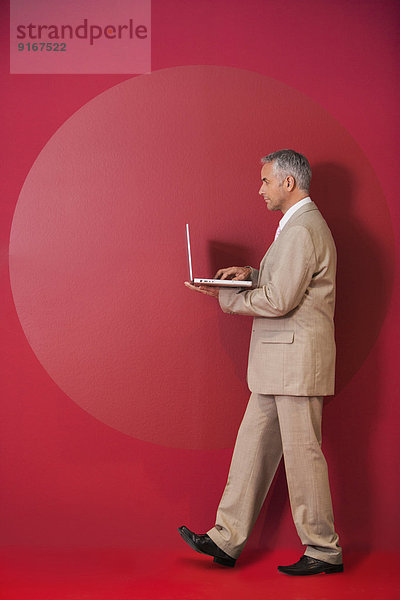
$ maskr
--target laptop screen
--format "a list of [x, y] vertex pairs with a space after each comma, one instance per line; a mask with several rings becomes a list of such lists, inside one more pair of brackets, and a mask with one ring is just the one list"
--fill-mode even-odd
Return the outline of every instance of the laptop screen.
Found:
[[190, 240], [189, 229], [189, 224], [186, 224], [186, 232], [187, 252], [188, 263], [189, 273], [189, 281], [193, 281], [192, 261], [191, 254]]

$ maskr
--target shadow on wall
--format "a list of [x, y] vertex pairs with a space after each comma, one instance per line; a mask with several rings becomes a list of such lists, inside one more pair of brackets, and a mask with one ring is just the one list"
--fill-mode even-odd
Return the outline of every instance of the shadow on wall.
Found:
[[[353, 199], [353, 183], [351, 173], [340, 165], [320, 164], [314, 170], [313, 195], [331, 228], [337, 246], [338, 258], [336, 316], [337, 368], [336, 372], [337, 392], [341, 391], [362, 365], [376, 341], [386, 313], [392, 290], [394, 259], [387, 250], [386, 239], [381, 239], [365, 226], [356, 215]], [[368, 371], [363, 381], [357, 381], [356, 395], [350, 386], [337, 400], [328, 397], [326, 404], [333, 402], [325, 414], [326, 449], [330, 456], [331, 472], [335, 472], [337, 483], [332, 491], [336, 519], [340, 526], [341, 542], [347, 550], [370, 550], [374, 528], [374, 492], [369, 457], [372, 452], [371, 439], [374, 428], [379, 421], [380, 363], [376, 360], [373, 370]], [[372, 217], [378, 221], [382, 216], [378, 210]], [[387, 231], [388, 240], [392, 235], [392, 231]]]
[[[335, 318], [337, 353], [336, 378], [336, 393], [340, 392], [361, 366], [375, 343], [385, 316], [391, 292], [393, 281], [394, 258], [385, 251], [384, 240], [374, 236], [357, 216], [354, 209], [354, 187], [351, 172], [339, 165], [322, 164], [316, 166], [313, 170], [312, 196], [328, 223], [336, 242], [338, 258], [337, 277], [337, 297]], [[381, 216], [378, 212], [373, 217], [377, 222]], [[387, 231], [388, 238], [392, 237], [392, 231]]]
[[208, 243], [209, 262], [212, 267], [213, 274], [217, 272], [217, 269], [232, 266], [241, 266], [250, 264], [251, 256], [253, 253], [251, 249], [242, 246], [231, 244], [218, 242], [218, 241], [213, 240]]

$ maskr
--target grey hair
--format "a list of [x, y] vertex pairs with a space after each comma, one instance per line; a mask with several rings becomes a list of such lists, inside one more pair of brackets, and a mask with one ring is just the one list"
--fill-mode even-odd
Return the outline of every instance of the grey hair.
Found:
[[301, 190], [308, 192], [310, 185], [312, 173], [309, 162], [305, 156], [293, 150], [288, 149], [284, 149], [272, 153], [262, 158], [261, 161], [263, 164], [268, 163], [273, 163], [273, 171], [275, 175], [281, 176], [283, 181], [289, 175], [294, 177], [297, 187]]

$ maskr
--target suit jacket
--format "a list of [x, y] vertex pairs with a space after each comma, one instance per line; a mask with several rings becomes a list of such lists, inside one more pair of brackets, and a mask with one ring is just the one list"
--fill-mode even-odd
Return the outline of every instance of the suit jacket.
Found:
[[220, 289], [219, 300], [223, 312], [254, 316], [250, 345], [247, 378], [250, 391], [258, 393], [276, 395], [320, 396], [334, 394], [335, 354], [334, 325], [333, 321], [335, 300], [336, 251], [333, 238], [327, 224], [315, 204], [311, 202], [298, 209], [286, 224], [276, 241], [271, 245], [261, 262], [259, 270], [252, 270], [252, 279], [257, 288], [249, 290]]

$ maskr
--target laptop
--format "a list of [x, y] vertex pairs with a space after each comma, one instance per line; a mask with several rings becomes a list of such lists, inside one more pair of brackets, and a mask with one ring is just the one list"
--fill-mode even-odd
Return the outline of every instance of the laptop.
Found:
[[218, 279], [202, 278], [193, 278], [191, 251], [189, 230], [189, 226], [190, 225], [186, 224], [186, 233], [187, 251], [189, 274], [189, 281], [194, 285], [205, 285], [225, 287], [231, 287], [252, 288], [252, 281], [244, 280], [242, 281], [225, 279], [225, 280]]

